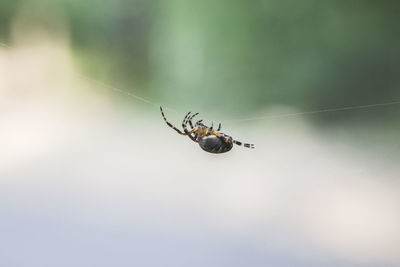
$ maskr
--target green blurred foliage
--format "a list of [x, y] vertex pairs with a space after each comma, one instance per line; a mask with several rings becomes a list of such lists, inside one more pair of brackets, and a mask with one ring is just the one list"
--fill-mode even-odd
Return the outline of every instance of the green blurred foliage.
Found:
[[[116, 86], [169, 105], [201, 110], [210, 109], [223, 110], [237, 116], [262, 110], [268, 106], [277, 104], [293, 106], [301, 110], [310, 110], [395, 101], [400, 99], [400, 16], [400, 1], [352, 0], [334, 0], [330, 1], [310, 0], [297, 1], [259, 0], [250, 1], [228, 0], [213, 1], [209, 0], [197, 1], [172, 0], [148, 1], [143, 0], [89, 1], [72, 0], [44, 1], [32, 1], [40, 7], [50, 2], [65, 13], [70, 31], [71, 43], [77, 61], [85, 67], [87, 74]], [[20, 6], [29, 1], [13, 0], [3, 0], [0, 4], [0, 38], [9, 41], [11, 23]], [[345, 119], [362, 116], [399, 116], [398, 106], [364, 112], [358, 111], [338, 113], [334, 116], [324, 115], [325, 119]], [[51, 8], [45, 11], [51, 14]]]

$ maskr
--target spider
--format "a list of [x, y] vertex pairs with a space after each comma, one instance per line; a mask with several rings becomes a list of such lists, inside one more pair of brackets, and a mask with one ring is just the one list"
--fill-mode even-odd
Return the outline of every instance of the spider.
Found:
[[[242, 142], [233, 139], [232, 137], [220, 132], [221, 128], [221, 123], [219, 123], [218, 129], [215, 131], [213, 128], [213, 122], [209, 128], [201, 122], [204, 120], [198, 120], [193, 127], [192, 119], [200, 113], [197, 113], [191, 115], [191, 111], [187, 113], [182, 122], [183, 132], [168, 122], [164, 114], [162, 107], [159, 107], [164, 120], [168, 126], [172, 128], [177, 132], [182, 135], [186, 135], [193, 141], [199, 144], [199, 145], [204, 151], [212, 153], [223, 153], [227, 152], [231, 150], [234, 144], [241, 146]], [[243, 146], [247, 148], [254, 148], [254, 144], [243, 143]], [[187, 128], [188, 122], [191, 128], [190, 131]]]

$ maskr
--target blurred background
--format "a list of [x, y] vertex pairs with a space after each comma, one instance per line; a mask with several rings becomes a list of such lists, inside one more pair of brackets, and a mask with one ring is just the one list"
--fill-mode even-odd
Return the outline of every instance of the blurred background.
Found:
[[[349, 1], [287, 0], [226, 1], [140, 0], [93, 1], [61, 0], [1, 0], [0, 6], [0, 266], [383, 266], [400, 266], [400, 185], [398, 164], [400, 157], [400, 104], [293, 116], [287, 114], [400, 101], [400, 3], [396, 1], [353, 0]], [[254, 150], [236, 146], [230, 153], [218, 155], [203, 152], [195, 143], [177, 134], [164, 123], [157, 108], [163, 104], [168, 119], [179, 128], [187, 111], [199, 112], [206, 122], [222, 123], [222, 131], [238, 140], [256, 144]]]

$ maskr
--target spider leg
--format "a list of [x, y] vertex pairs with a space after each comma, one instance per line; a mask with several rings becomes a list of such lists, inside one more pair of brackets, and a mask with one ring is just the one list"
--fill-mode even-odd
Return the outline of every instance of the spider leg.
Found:
[[220, 131], [221, 129], [221, 123], [219, 123], [219, 127], [218, 127], [217, 131]]
[[[194, 127], [192, 121], [193, 118], [199, 114], [200, 113], [196, 113], [192, 115], [193, 116], [188, 117], [185, 123], [186, 126], [188, 122], [189, 123], [191, 128], [190, 130], [190, 134], [191, 134], [195, 135], [193, 136], [197, 143], [198, 141], [198, 131], [197, 133], [198, 127]], [[203, 121], [201, 120], [197, 121], [199, 122]]]
[[[192, 121], [192, 120], [195, 116], [199, 114], [200, 113], [196, 113], [194, 114], [187, 119], [186, 124], [189, 123], [191, 128], [190, 134], [191, 133], [193, 133], [194, 136], [193, 136], [197, 143], [198, 141], [198, 131], [197, 133], [198, 127], [194, 127]], [[201, 120], [199, 121], [197, 122], [199, 122], [203, 121]]]
[[195, 113], [195, 114], [189, 117], [188, 120], [189, 124], [192, 130], [194, 128], [193, 125], [192, 120], [195, 116], [199, 114], [200, 113]]
[[182, 122], [182, 126], [186, 135], [192, 140], [192, 141], [197, 142], [197, 141], [193, 135], [192, 137], [192, 133], [196, 131], [198, 129], [193, 129], [189, 132], [187, 128], [187, 124], [189, 119], [187, 118], [191, 118], [188, 116], [192, 113], [190, 112], [188, 112], [186, 116], [184, 118]]
[[163, 111], [162, 107], [160, 107], [160, 110], [164, 120], [168, 126], [175, 130], [177, 132], [182, 135], [186, 135], [186, 134], [182, 132], [177, 128], [174, 126], [169, 122], [167, 120]]
[[[254, 144], [243, 143], [243, 146], [247, 148], [251, 148], [253, 149], [255, 148]], [[241, 146], [242, 144], [242, 142], [235, 140], [232, 141], [232, 142], [237, 145]]]

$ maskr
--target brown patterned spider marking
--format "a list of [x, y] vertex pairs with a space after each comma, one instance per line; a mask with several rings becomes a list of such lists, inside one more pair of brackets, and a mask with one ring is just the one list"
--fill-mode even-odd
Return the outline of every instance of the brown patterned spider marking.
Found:
[[[239, 141], [233, 139], [232, 137], [220, 132], [221, 128], [221, 124], [219, 123], [218, 131], [213, 130], [213, 124], [209, 127], [203, 124], [202, 120], [198, 120], [194, 125], [192, 121], [194, 117], [198, 115], [198, 113], [191, 115], [191, 111], [187, 113], [182, 122], [183, 132], [168, 122], [163, 111], [162, 107], [159, 107], [163, 118], [167, 125], [172, 128], [177, 132], [182, 135], [186, 135], [193, 141], [200, 144], [198, 145], [204, 150], [211, 153], [223, 153], [227, 152], [231, 150], [234, 144], [241, 146], [242, 145], [247, 148], [254, 148], [254, 144], [243, 143]], [[190, 131], [188, 130], [187, 125], [188, 123], [190, 127]]]

